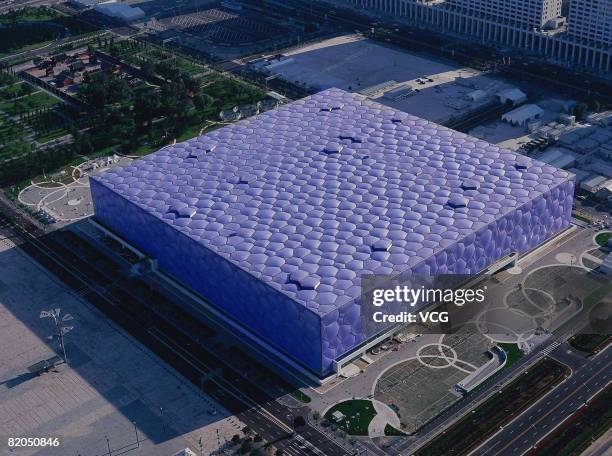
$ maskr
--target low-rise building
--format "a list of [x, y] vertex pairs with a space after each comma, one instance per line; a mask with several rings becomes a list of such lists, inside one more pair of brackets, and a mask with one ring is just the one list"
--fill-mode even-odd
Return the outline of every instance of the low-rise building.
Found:
[[514, 106], [517, 106], [527, 101], [527, 95], [519, 89], [515, 88], [504, 90], [496, 94], [497, 99], [503, 104], [510, 103]]
[[544, 111], [538, 106], [534, 104], [528, 104], [522, 106], [507, 113], [502, 116], [502, 120], [516, 126], [525, 126], [529, 123], [539, 119]]
[[585, 191], [594, 194], [599, 190], [608, 179], [604, 176], [598, 175], [594, 175], [587, 179], [580, 184], [580, 188]]

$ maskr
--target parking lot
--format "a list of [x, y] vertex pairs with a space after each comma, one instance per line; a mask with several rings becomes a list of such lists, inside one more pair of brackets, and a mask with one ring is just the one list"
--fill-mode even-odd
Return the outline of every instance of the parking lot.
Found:
[[289, 31], [281, 25], [271, 23], [262, 17], [257, 17], [217, 8], [211, 8], [205, 10], [171, 17], [158, 21], [158, 27], [162, 30], [177, 30], [205, 41], [228, 46], [235, 46], [250, 45], [284, 35]]
[[[509, 86], [505, 81], [492, 77], [472, 68], [463, 67], [442, 60], [392, 47], [356, 34], [348, 34], [293, 49], [285, 53], [286, 62], [273, 68], [270, 72], [289, 82], [322, 90], [332, 87], [363, 94], [381, 103], [426, 119], [441, 123], [477, 110], [493, 99], [493, 95]], [[488, 95], [482, 99], [472, 102], [467, 95], [477, 89], [485, 91]]]

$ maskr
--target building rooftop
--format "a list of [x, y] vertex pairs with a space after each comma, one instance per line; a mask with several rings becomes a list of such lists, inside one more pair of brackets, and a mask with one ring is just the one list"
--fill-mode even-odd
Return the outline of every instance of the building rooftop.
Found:
[[[322, 316], [359, 296], [361, 273], [397, 273], [413, 269], [428, 258], [571, 178], [571, 174], [486, 142], [337, 89], [330, 89], [286, 106], [163, 149], [144, 158], [92, 178], [224, 258]], [[469, 273], [461, 257], [450, 272]]]

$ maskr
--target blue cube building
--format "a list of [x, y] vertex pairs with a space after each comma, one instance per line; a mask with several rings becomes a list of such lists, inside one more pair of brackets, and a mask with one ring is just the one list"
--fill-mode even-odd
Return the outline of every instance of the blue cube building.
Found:
[[332, 89], [179, 144], [168, 146], [127, 166], [115, 168], [90, 179], [97, 221], [158, 261], [159, 268], [205, 298], [227, 318], [320, 378], [334, 371], [334, 361], [355, 350], [369, 336], [362, 333], [360, 319], [360, 275], [368, 273], [475, 274], [509, 253], [528, 251], [569, 226], [574, 189], [574, 175], [480, 140], [340, 90]]

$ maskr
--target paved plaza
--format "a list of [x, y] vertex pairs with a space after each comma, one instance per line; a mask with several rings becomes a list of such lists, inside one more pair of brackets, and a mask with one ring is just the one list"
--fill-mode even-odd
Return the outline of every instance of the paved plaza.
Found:
[[70, 223], [92, 216], [94, 211], [89, 182], [89, 176], [97, 174], [106, 170], [113, 166], [128, 164], [133, 159], [126, 157], [112, 156], [86, 161], [77, 166], [71, 168], [69, 174], [66, 170], [61, 174], [50, 176], [43, 181], [34, 182], [22, 190], [18, 196], [19, 202], [34, 212], [42, 212], [61, 224]]
[[[444, 61], [415, 54], [370, 40], [358, 35], [344, 35], [293, 49], [286, 53], [288, 62], [274, 68], [271, 72], [288, 81], [313, 87], [319, 90], [335, 87], [348, 91], [361, 93], [381, 103], [425, 119], [440, 123], [480, 108], [493, 99], [493, 94], [510, 86], [502, 80], [491, 77], [471, 68], [458, 66]], [[467, 95], [477, 89], [487, 92], [488, 97], [472, 102]], [[404, 96], [398, 95], [398, 91], [404, 91]]]
[[[202, 438], [205, 454], [212, 452], [244, 427], [211, 398], [201, 393], [137, 342], [115, 326], [89, 304], [62, 284], [8, 241], [0, 239], [0, 346], [4, 348], [0, 354], [0, 455], [93, 456], [107, 453], [107, 437], [113, 456], [123, 453], [135, 456], [168, 456], [187, 447], [199, 452], [198, 439]], [[73, 318], [64, 324], [74, 327], [66, 336], [69, 366], [37, 377], [28, 373], [27, 367], [59, 353], [58, 343], [47, 339], [54, 332], [50, 319], [39, 319], [41, 309], [61, 308], [62, 315], [70, 314]], [[56, 448], [34, 448], [7, 449], [7, 437], [59, 437], [62, 446]], [[141, 442], [136, 445], [136, 432]]]
[[459, 335], [441, 335], [438, 344], [422, 345], [415, 358], [401, 362], [391, 367], [382, 374], [375, 387], [374, 397], [380, 401], [390, 405], [397, 410], [403, 431], [411, 433], [417, 430], [420, 426], [446, 409], [451, 405], [461, 399], [461, 395], [454, 390], [454, 386], [470, 374], [485, 364], [489, 359], [486, 354], [492, 342], [481, 334], [461, 334]]

